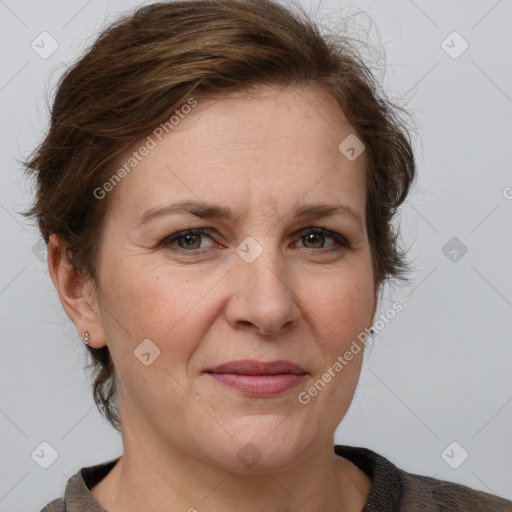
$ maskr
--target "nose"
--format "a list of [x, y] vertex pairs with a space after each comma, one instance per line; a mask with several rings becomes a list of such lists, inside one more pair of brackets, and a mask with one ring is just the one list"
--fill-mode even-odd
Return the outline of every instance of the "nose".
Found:
[[292, 273], [283, 255], [276, 250], [272, 250], [267, 247], [252, 263], [237, 255], [233, 269], [229, 274], [230, 295], [225, 313], [226, 319], [233, 329], [243, 329], [252, 330], [261, 334], [274, 335], [280, 334], [291, 329], [297, 325], [300, 319], [300, 311], [297, 305], [300, 301], [294, 286]]

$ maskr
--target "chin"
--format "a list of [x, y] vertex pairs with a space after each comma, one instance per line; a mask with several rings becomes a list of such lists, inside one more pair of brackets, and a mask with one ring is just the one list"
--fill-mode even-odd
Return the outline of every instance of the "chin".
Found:
[[226, 461], [231, 470], [241, 473], [246, 473], [273, 470], [280, 468], [284, 468], [291, 463], [304, 448], [305, 438], [305, 431], [299, 432], [295, 430], [288, 420], [285, 420], [286, 415], [258, 414], [240, 418], [225, 428], [233, 437], [227, 435], [225, 439], [226, 443], [224, 453], [228, 460]]

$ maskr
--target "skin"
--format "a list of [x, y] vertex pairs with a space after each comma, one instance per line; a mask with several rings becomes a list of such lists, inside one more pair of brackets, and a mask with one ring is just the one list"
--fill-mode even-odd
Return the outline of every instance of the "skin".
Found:
[[[49, 245], [49, 271], [67, 313], [80, 334], [89, 330], [91, 347], [108, 346], [117, 372], [124, 452], [116, 467], [90, 492], [110, 512], [143, 510], [224, 511], [362, 511], [371, 486], [371, 479], [349, 461], [333, 453], [334, 432], [351, 404], [360, 375], [363, 349], [306, 405], [299, 402], [297, 394], [308, 389], [349, 347], [358, 334], [371, 326], [377, 302], [365, 216], [365, 154], [350, 162], [337, 148], [354, 131], [333, 99], [315, 89], [258, 87], [252, 95], [237, 93], [214, 100], [203, 100], [111, 191], [113, 201], [107, 213], [97, 262], [99, 285], [80, 280], [63, 255], [61, 238], [52, 234]], [[269, 361], [286, 358], [302, 366], [309, 374], [298, 387], [271, 398], [254, 398], [214, 381], [204, 370], [228, 361], [247, 358]], [[233, 210], [235, 220], [205, 219], [183, 212], [160, 216], [140, 226], [141, 217], [149, 210], [186, 199], [214, 202]], [[361, 217], [362, 225], [348, 215], [297, 219], [292, 216], [294, 206], [316, 203], [344, 204]], [[160, 356], [146, 367], [133, 353], [144, 339], [150, 339], [160, 349]], [[235, 250], [250, 235], [264, 250], [254, 262], [248, 264]], [[252, 443], [262, 458], [250, 468], [236, 454], [247, 443]], [[208, 235], [162, 243], [176, 232], [209, 227]], [[350, 249], [339, 245], [328, 233], [312, 236], [311, 226], [339, 233], [350, 243]], [[145, 139], [132, 146], [139, 149]]]

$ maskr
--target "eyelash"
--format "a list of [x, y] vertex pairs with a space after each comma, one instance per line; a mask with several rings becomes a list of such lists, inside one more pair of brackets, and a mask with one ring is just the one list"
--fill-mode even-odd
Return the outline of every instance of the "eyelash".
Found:
[[[301, 236], [297, 239], [300, 240], [309, 233], [326, 235], [328, 238], [332, 238], [335, 242], [334, 246], [330, 248], [321, 248], [317, 249], [309, 248], [314, 251], [318, 251], [326, 253], [328, 252], [344, 250], [350, 250], [351, 246], [347, 240], [340, 234], [323, 228], [315, 227], [309, 227], [300, 231]], [[162, 240], [161, 245], [167, 248], [170, 248], [172, 244], [181, 238], [187, 235], [205, 235], [212, 239], [209, 229], [203, 228], [198, 228], [177, 232], [174, 234], [166, 237]], [[188, 250], [175, 247], [172, 250], [181, 254], [191, 255], [199, 255], [210, 249], [192, 249]]]

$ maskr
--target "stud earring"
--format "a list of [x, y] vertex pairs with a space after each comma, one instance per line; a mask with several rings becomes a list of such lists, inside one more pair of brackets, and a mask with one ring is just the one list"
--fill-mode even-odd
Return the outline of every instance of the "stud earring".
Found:
[[89, 345], [88, 340], [89, 342], [90, 336], [90, 335], [88, 331], [85, 331], [83, 335], [83, 339], [86, 344]]

